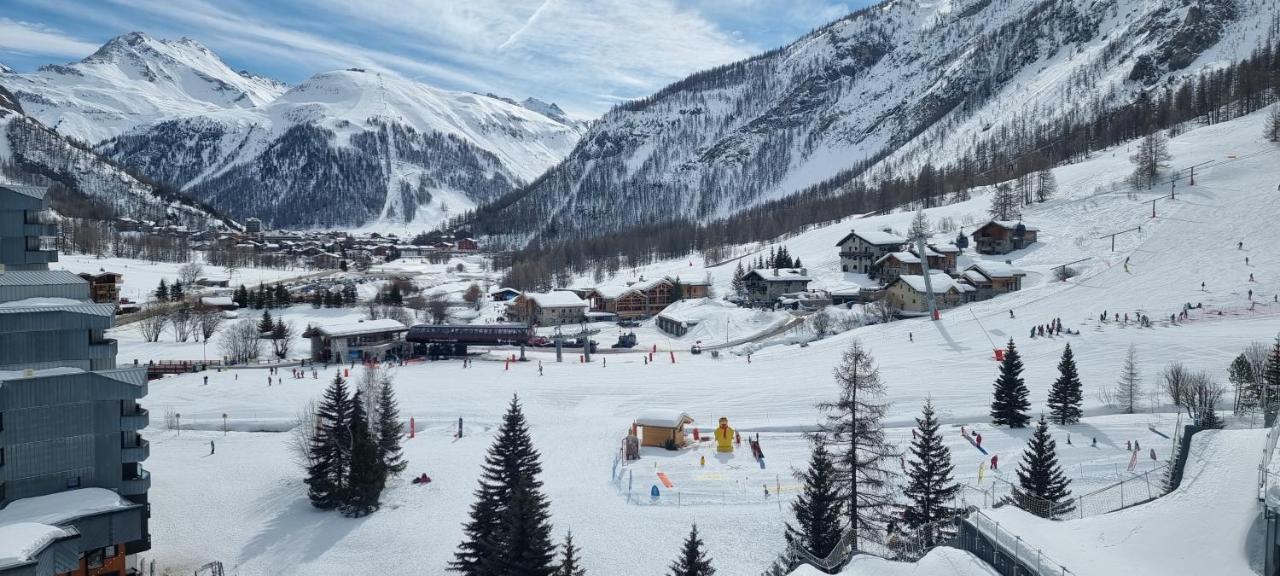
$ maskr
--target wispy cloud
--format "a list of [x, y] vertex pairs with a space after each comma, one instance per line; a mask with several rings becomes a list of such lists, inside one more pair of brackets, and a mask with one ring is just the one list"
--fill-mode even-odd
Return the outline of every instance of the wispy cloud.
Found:
[[61, 57], [81, 57], [89, 54], [97, 49], [97, 45], [68, 36], [57, 30], [38, 24], [13, 20], [0, 17], [0, 51], [20, 54], [37, 55], [45, 55]]

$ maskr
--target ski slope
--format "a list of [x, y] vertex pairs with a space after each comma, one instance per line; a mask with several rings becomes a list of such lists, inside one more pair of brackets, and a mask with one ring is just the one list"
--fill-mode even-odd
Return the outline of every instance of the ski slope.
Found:
[[[656, 505], [630, 504], [609, 478], [620, 440], [637, 413], [655, 407], [681, 408], [705, 428], [724, 415], [740, 431], [761, 431], [769, 470], [780, 477], [806, 459], [798, 435], [820, 421], [815, 404], [837, 395], [830, 371], [855, 337], [875, 356], [887, 391], [889, 438], [902, 445], [924, 400], [934, 400], [961, 482], [976, 483], [979, 464], [998, 454], [1004, 475], [1011, 475], [1029, 431], [996, 430], [986, 424], [996, 367], [991, 349], [1014, 337], [1023, 357], [1033, 416], [1043, 411], [1063, 345], [1071, 343], [1085, 390], [1085, 422], [1052, 430], [1075, 490], [1086, 490], [1124, 475], [1128, 439], [1167, 458], [1169, 444], [1146, 428], [1171, 432], [1173, 408], [1142, 397], [1142, 413], [1126, 416], [1103, 404], [1097, 393], [1116, 381], [1127, 347], [1135, 345], [1144, 390], [1154, 389], [1160, 369], [1175, 359], [1224, 383], [1228, 364], [1249, 342], [1273, 340], [1280, 330], [1280, 306], [1271, 302], [1280, 285], [1280, 232], [1272, 224], [1280, 209], [1276, 164], [1280, 149], [1261, 140], [1261, 115], [1184, 133], [1170, 142], [1175, 166], [1217, 161], [1198, 170], [1195, 188], [1180, 185], [1177, 201], [1160, 200], [1152, 220], [1146, 192], [1133, 199], [1110, 187], [1130, 171], [1124, 147], [1102, 152], [1082, 164], [1056, 169], [1060, 197], [1029, 209], [1024, 220], [1041, 229], [1041, 242], [1007, 257], [1030, 273], [1023, 291], [944, 312], [940, 322], [917, 319], [862, 327], [800, 346], [766, 346], [751, 355], [689, 355], [681, 343], [660, 344], [654, 362], [646, 365], [638, 352], [601, 355], [592, 363], [555, 363], [552, 351], [529, 351], [531, 362], [505, 365], [499, 353], [477, 357], [470, 369], [452, 361], [417, 363], [394, 369], [402, 416], [414, 418], [420, 435], [406, 442], [407, 472], [433, 476], [428, 487], [393, 481], [380, 512], [356, 521], [313, 510], [307, 505], [301, 470], [290, 463], [289, 434], [281, 433], [307, 401], [318, 397], [333, 371], [268, 387], [264, 370], [214, 372], [207, 387], [199, 374], [154, 381], [143, 403], [153, 414], [151, 459], [154, 549], [147, 555], [168, 570], [183, 571], [217, 559], [242, 576], [329, 572], [394, 573], [409, 564], [439, 574], [458, 543], [484, 452], [512, 394], [520, 394], [541, 459], [557, 539], [572, 528], [591, 574], [646, 575], [664, 573], [691, 523], [697, 523], [720, 574], [759, 574], [782, 550], [786, 503], [775, 498], [734, 504]], [[1126, 545], [1125, 536], [1137, 528], [1097, 518], [1055, 524], [1040, 545], [1080, 575], [1104, 573], [1086, 556], [1121, 559], [1136, 570], [1165, 537], [1183, 552], [1210, 545], [1224, 568], [1248, 567], [1256, 530], [1242, 520], [1243, 500], [1256, 498], [1256, 457], [1262, 432], [1208, 433], [1197, 440], [1197, 459], [1184, 491], [1116, 517], [1148, 511], [1160, 530]], [[782, 241], [824, 286], [849, 285], [861, 279], [839, 272], [834, 243], [852, 227], [906, 229], [911, 213], [845, 220]], [[629, 270], [620, 276], [700, 278], [709, 270], [720, 294], [726, 294], [734, 261], [707, 269], [699, 259], [683, 258]], [[974, 200], [927, 211], [930, 219], [979, 220], [988, 200], [980, 194]], [[1080, 335], [1027, 339], [1029, 327], [1057, 318]], [[1103, 311], [1151, 314], [1151, 329], [1097, 320]], [[1084, 257], [1079, 276], [1066, 282], [1053, 281], [1049, 268]], [[989, 454], [977, 452], [955, 433], [960, 425], [982, 434]], [[1165, 320], [1187, 302], [1204, 304], [1188, 321], [1169, 326]], [[636, 491], [645, 493], [657, 478], [639, 472], [655, 459], [641, 459], [636, 466]], [[1100, 234], [1141, 225], [1143, 230], [1118, 237], [1115, 252]], [[164, 413], [182, 413], [183, 431], [164, 429]], [[687, 479], [705, 494], [715, 490], [690, 469]], [[1092, 522], [1110, 541], [1100, 541], [1074, 522]], [[301, 320], [317, 311], [304, 306], [285, 312]], [[467, 434], [455, 443], [451, 436], [460, 416]], [[665, 465], [694, 466], [683, 453]], [[1253, 289], [1256, 307], [1250, 311], [1247, 290]], [[223, 413], [231, 431], [222, 436]]]
[[1029, 546], [1038, 547], [1079, 576], [1124, 574], [1252, 574], [1260, 570], [1264, 543], [1259, 523], [1262, 510], [1256, 496], [1257, 468], [1265, 441], [1266, 430], [1202, 431], [1193, 437], [1183, 481], [1177, 490], [1155, 501], [1107, 515], [1059, 522], [1048, 521], [1012, 507], [1005, 507], [988, 513], [1000, 526], [1022, 536]]

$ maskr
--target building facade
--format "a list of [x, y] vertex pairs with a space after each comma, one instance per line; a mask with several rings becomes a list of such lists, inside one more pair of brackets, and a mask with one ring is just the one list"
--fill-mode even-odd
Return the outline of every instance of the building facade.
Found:
[[852, 231], [837, 243], [843, 272], [867, 274], [874, 278], [876, 274], [876, 263], [887, 254], [900, 250], [906, 239], [887, 232], [871, 230], [862, 232]]
[[1038, 229], [1019, 222], [1009, 221], [992, 220], [975, 230], [973, 236], [977, 252], [984, 254], [1006, 254], [1015, 250], [1022, 249], [1036, 242], [1038, 238]]
[[805, 269], [763, 269], [751, 271], [743, 275], [743, 284], [749, 300], [755, 304], [773, 303], [785, 294], [806, 291], [810, 280]]
[[43, 189], [0, 185], [0, 531], [8, 539], [34, 538], [18, 556], [0, 558], [0, 575], [100, 575], [129, 573], [128, 557], [151, 548], [148, 527], [150, 474], [142, 467], [150, 448], [139, 432], [148, 425], [149, 413], [137, 403], [147, 392], [145, 367], [115, 367], [116, 343], [103, 335], [113, 324], [115, 303], [94, 303], [88, 282], [71, 272], [47, 270], [58, 255], [50, 239], [54, 234]]

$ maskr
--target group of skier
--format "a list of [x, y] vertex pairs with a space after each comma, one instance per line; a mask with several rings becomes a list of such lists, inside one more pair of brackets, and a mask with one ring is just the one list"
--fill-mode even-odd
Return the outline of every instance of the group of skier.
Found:
[[[1063, 331], [1061, 318], [1053, 318], [1048, 324], [1044, 324], [1032, 327], [1030, 333], [1031, 338], [1050, 336], [1061, 335]], [[1077, 334], [1069, 329], [1065, 332], [1069, 334]]]

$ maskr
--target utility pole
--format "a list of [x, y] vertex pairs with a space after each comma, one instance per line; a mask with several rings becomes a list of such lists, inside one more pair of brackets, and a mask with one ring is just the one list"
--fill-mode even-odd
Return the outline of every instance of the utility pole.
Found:
[[926, 247], [924, 235], [917, 236], [917, 246], [918, 256], [920, 260], [924, 281], [929, 311], [931, 320], [935, 321], [939, 320], [939, 314], [937, 308], [934, 294], [931, 283], [931, 278], [927, 260]]

